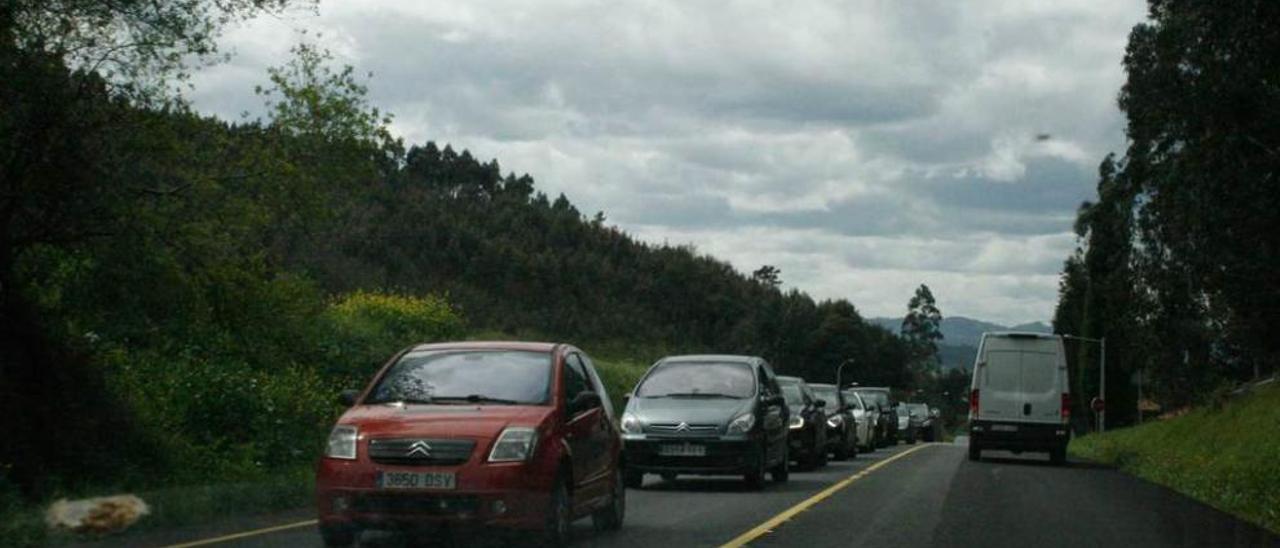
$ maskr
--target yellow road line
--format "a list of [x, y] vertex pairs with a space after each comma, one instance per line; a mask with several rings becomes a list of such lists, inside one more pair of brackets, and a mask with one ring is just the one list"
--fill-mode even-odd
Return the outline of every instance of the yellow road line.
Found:
[[888, 464], [921, 449], [935, 444], [927, 443], [910, 449], [878, 462], [836, 483], [824, 490], [778, 514], [765, 522], [722, 545], [721, 548], [735, 548], [743, 546], [756, 539], [770, 532], [787, 521], [846, 487], [855, 481]]
[[314, 525], [318, 523], [318, 520], [312, 519], [293, 523], [259, 529], [237, 533], [184, 543], [176, 544], [165, 547], [166, 548], [184, 548], [209, 545], [254, 536], [285, 530]]

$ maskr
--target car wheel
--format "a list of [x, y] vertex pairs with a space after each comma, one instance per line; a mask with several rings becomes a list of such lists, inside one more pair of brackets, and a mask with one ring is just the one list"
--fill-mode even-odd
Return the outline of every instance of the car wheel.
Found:
[[319, 529], [323, 542], [326, 547], [347, 547], [353, 545], [356, 539], [357, 531], [350, 527], [332, 526], [327, 526], [321, 525]]
[[631, 488], [638, 489], [642, 488], [644, 476], [644, 473], [637, 470], [627, 469], [624, 473], [624, 483], [626, 487]]
[[790, 464], [789, 449], [784, 445], [783, 452], [783, 456], [781, 460], [771, 471], [772, 479], [776, 482], [782, 483], [788, 481], [789, 477], [789, 468]]
[[758, 458], [756, 460], [756, 464], [754, 469], [744, 474], [744, 479], [747, 485], [750, 490], [758, 490], [763, 488], [764, 480], [766, 472], [766, 464], [767, 450], [763, 445], [759, 450]]
[[567, 479], [562, 473], [556, 479], [552, 489], [543, 537], [544, 544], [548, 546], [562, 546], [568, 543], [570, 532], [572, 506], [567, 484]]
[[1066, 447], [1059, 447], [1051, 450], [1050, 455], [1050, 460], [1052, 464], [1059, 465], [1064, 465], [1066, 462]]
[[836, 461], [844, 461], [849, 458], [848, 449], [846, 445], [842, 439], [837, 445], [832, 452], [833, 454], [833, 459]]
[[614, 492], [609, 505], [594, 512], [592, 516], [594, 527], [600, 531], [615, 531], [621, 529], [625, 517], [626, 503], [626, 486], [624, 482], [624, 473], [620, 470], [615, 472]]
[[981, 446], [971, 439], [969, 444], [968, 451], [968, 459], [971, 461], [979, 461], [981, 457]]

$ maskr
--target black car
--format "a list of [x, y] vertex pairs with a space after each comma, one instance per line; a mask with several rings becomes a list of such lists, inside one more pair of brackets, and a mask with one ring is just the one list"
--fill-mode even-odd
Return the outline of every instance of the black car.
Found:
[[826, 448], [827, 416], [824, 410], [826, 402], [817, 397], [802, 378], [781, 376], [777, 379], [791, 413], [789, 424], [789, 447], [791, 458], [808, 468], [817, 468], [825, 465], [828, 461]]
[[789, 413], [777, 378], [768, 363], [760, 357], [724, 355], [668, 356], [655, 363], [646, 373], [628, 399], [621, 423], [623, 432], [625, 465], [624, 480], [628, 487], [641, 487], [645, 473], [656, 473], [669, 480], [680, 474], [713, 475], [742, 475], [753, 489], [762, 486], [766, 472], [770, 472], [775, 481], [787, 481], [789, 473], [788, 440]]
[[898, 437], [898, 417], [894, 409], [896, 403], [893, 399], [889, 388], [881, 387], [859, 387], [853, 389], [863, 398], [865, 403], [874, 404], [880, 414], [878, 425], [878, 447], [885, 447], [896, 444]]
[[854, 416], [852, 402], [847, 401], [842, 393], [832, 384], [815, 384], [809, 385], [817, 397], [827, 403], [825, 409], [827, 413], [827, 430], [826, 434], [828, 451], [836, 461], [843, 461], [858, 454], [858, 446], [856, 432], [856, 424]]
[[906, 403], [905, 405], [910, 413], [911, 417], [911, 421], [915, 429], [916, 439], [931, 442], [935, 440], [935, 414], [925, 403]]

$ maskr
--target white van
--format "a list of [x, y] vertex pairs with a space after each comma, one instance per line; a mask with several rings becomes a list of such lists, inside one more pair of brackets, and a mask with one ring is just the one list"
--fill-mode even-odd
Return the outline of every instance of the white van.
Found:
[[1002, 449], [1014, 451], [1048, 452], [1053, 463], [1064, 463], [1069, 434], [1070, 403], [1067, 365], [1062, 337], [1049, 334], [1013, 332], [990, 332], [983, 335], [975, 363], [970, 394], [969, 428], [970, 432], [969, 460], [978, 460], [983, 449]]

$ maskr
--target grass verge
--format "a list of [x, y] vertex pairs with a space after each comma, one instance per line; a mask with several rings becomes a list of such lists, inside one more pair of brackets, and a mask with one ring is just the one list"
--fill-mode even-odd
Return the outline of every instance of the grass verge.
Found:
[[[128, 535], [144, 531], [198, 524], [215, 518], [266, 513], [303, 507], [311, 502], [314, 489], [314, 469], [310, 466], [282, 470], [271, 478], [258, 481], [198, 486], [178, 486], [135, 493], [149, 505], [151, 513], [121, 535]], [[13, 508], [0, 521], [0, 546], [36, 546], [59, 545], [96, 540], [91, 536], [49, 531], [42, 520], [47, 503]]]
[[1125, 471], [1163, 485], [1280, 534], [1280, 387], [1273, 383], [1228, 403], [1220, 409], [1202, 408], [1180, 417], [1100, 434], [1087, 435], [1073, 440], [1069, 449], [1073, 455], [1116, 466]]

